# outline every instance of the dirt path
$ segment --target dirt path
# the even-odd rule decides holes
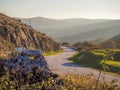
[[[73,64],[72,63],[68,61],[68,58],[75,54],[77,52],[75,51],[74,50],[67,47],[62,47],[64,50],[64,52],[54,55],[46,57],[46,59],[51,70],[56,72],[65,73],[74,73],[78,74],[76,73],[83,74],[90,74],[91,72],[94,73],[94,77],[97,78],[99,73],[99,71],[97,70],[85,67],[81,67],[77,65]],[[110,81],[114,79],[117,79],[120,84],[120,77],[118,76],[116,76],[108,74],[104,74],[102,73],[104,76],[106,81]]]

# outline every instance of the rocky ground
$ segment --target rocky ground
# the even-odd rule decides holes
[[[27,25],[22,23],[21,22],[20,20],[16,20],[13,18],[7,16],[1,13],[0,14],[0,51],[11,51],[9,50],[13,51],[15,49],[13,48],[20,47],[24,47],[30,50],[33,49],[39,49],[47,53],[52,51],[56,51],[60,50],[60,47],[58,43],[54,40],[46,35],[42,33],[38,32],[30,26]]]

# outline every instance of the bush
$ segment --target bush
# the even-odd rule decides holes
[[[116,42],[112,41],[106,41],[100,44],[101,48],[106,49],[106,48],[109,49],[115,49],[117,46]]]
[[[73,44],[73,48],[74,47],[82,52],[87,52],[91,50],[99,49],[100,47],[97,45],[89,41],[87,41],[80,43],[80,42]]]
[[[120,63],[120,52],[116,52],[113,56],[114,60],[119,61]]]

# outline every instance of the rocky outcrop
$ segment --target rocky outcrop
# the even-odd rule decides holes
[[[7,61],[3,60],[5,61],[0,61],[0,77],[4,75],[6,75],[7,72],[9,72],[10,81],[11,80],[16,80],[14,79],[18,80],[19,84],[22,82],[27,83],[25,82],[32,83],[39,82],[48,78],[51,77],[55,78],[58,77],[57,74],[53,74],[48,67],[47,63],[43,55],[42,56],[42,51],[38,50],[28,50],[21,52],[19,55],[11,59],[5,60]],[[32,56],[32,59],[29,58]]]
[[[46,60],[45,60],[44,56],[43,56],[41,51],[39,50],[26,50],[28,51],[24,51],[21,53],[16,57],[12,59],[6,61],[5,63],[5,67],[10,71],[16,73],[18,71],[19,72],[20,71],[27,74],[31,72],[33,72],[31,71],[35,68],[37,68],[40,72],[44,70],[49,71]],[[31,55],[33,59],[29,59],[29,58]]]
[[[0,14],[0,50],[12,50],[16,47],[21,46],[19,47],[24,47],[28,49],[39,49],[45,52],[57,51],[60,50],[60,47],[58,43],[49,37],[44,34],[43,34],[39,32],[38,32],[29,26],[28,26],[24,24],[20,22],[22,21],[16,20],[13,18],[11,18],[1,13]]]

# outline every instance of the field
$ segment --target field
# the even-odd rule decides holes
[[[109,72],[115,73],[120,75],[120,70],[119,72],[120,68],[120,62],[115,60],[113,60],[115,59],[111,56],[117,52],[118,52],[120,51],[116,49],[116,50],[109,49],[111,50],[105,49],[107,50],[94,50],[87,52],[83,53],[79,52],[77,54],[70,58],[68,59],[74,63],[88,67],[91,67],[92,68],[101,70]]]

